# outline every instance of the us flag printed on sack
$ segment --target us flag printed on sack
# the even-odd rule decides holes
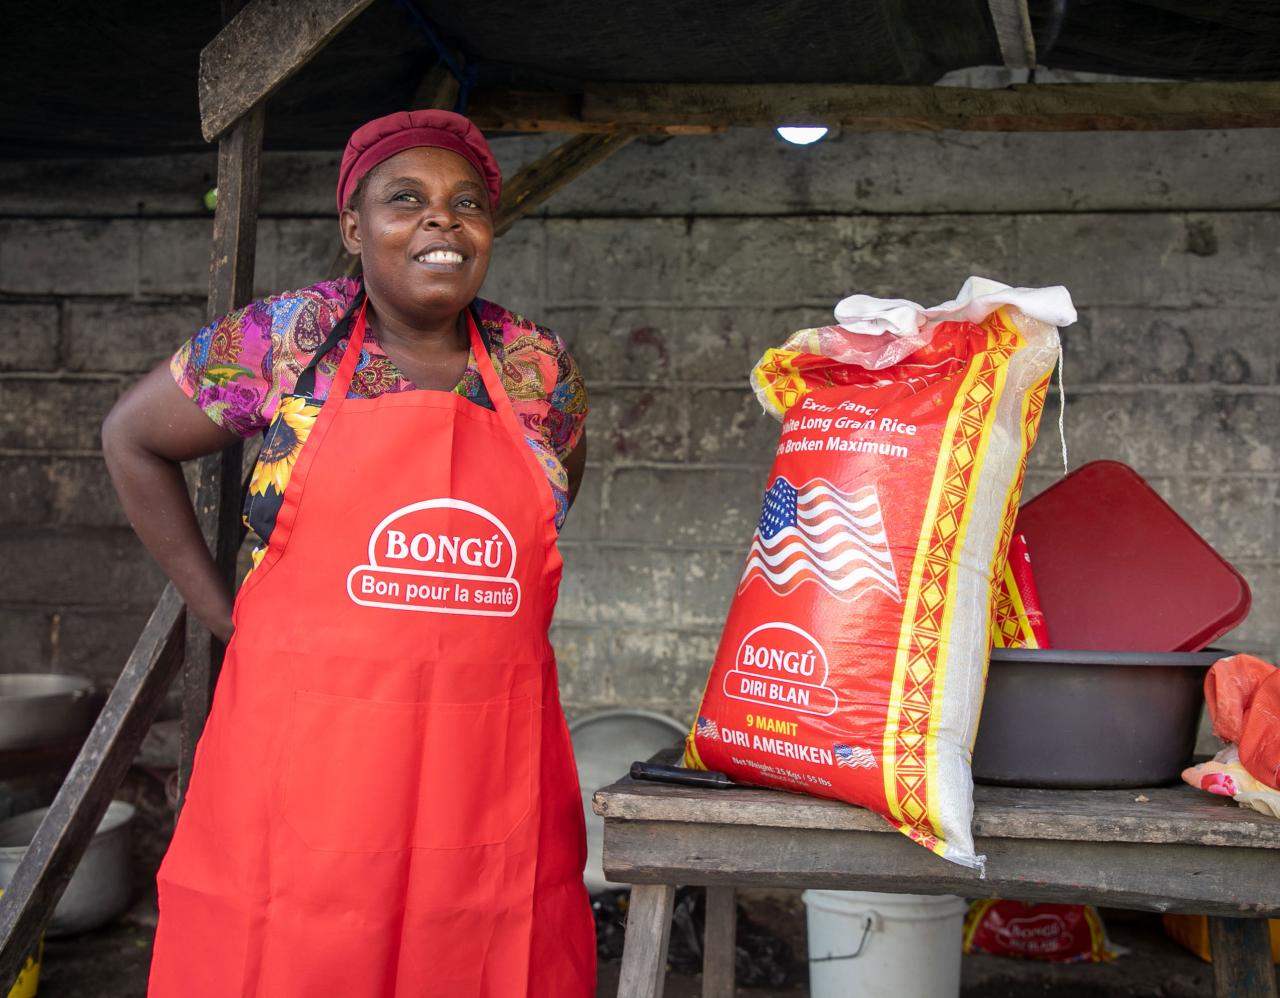
[[[990,642],[991,585],[1003,572],[1029,449],[1034,442],[1059,342],[1057,328],[1075,317],[1065,288],[1027,290],[971,277],[956,300],[933,309],[854,295],[836,308],[840,325],[801,331],[763,357],[752,374],[756,395],[783,424],[760,514],[697,716],[686,742],[685,765],[724,772],[737,781],[836,798],[876,810],[913,840],[956,863],[980,868],[971,837],[972,787],[969,765]]]
[[[759,524],[753,538],[739,592],[758,578],[777,593],[785,594],[809,581],[819,585],[841,600],[853,600],[867,588],[880,588],[897,599],[897,585],[875,487],[868,486],[851,495],[839,491],[821,478],[805,483],[801,493],[784,477],[779,477],[766,493]]]

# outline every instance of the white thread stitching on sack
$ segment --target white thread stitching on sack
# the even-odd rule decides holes
[[[1064,469],[1064,475],[1069,474],[1068,452],[1065,431],[1065,390],[1063,377],[1064,355],[1063,348],[1060,343],[1058,350],[1058,371],[1059,405],[1058,424]]]

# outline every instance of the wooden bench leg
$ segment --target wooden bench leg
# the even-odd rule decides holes
[[[1216,998],[1277,998],[1275,970],[1271,961],[1268,920],[1258,918],[1209,917],[1209,924]]]
[[[736,889],[731,886],[707,886],[706,896],[702,998],[734,998],[735,991],[736,927]]]
[[[624,937],[624,949],[618,988],[618,998],[662,998],[665,984],[666,965],[675,890],[674,885],[636,885],[632,887]]]

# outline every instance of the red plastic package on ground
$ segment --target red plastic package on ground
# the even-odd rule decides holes
[[[686,766],[723,771],[735,780],[848,801],[877,811],[914,840],[951,861],[980,868],[971,835],[972,783],[969,767],[990,645],[992,585],[1005,566],[1025,468],[1059,346],[1057,329],[1076,318],[1065,288],[1026,290],[971,277],[956,300],[926,311],[913,303],[854,297],[836,308],[842,325],[798,332],[779,350],[768,351],[752,375],[757,395],[784,422],[760,517],[696,720],[686,743]]]
[[[1094,906],[1054,903],[1034,904],[998,899],[973,901],[966,916],[963,937],[965,954],[979,953],[1058,962],[1100,962],[1112,960],[1122,952],[1108,941],[1100,915]]]

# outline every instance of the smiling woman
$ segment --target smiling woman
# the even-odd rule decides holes
[[[151,996],[440,994],[585,998],[595,992],[594,931],[582,880],[585,847],[580,800],[547,632],[561,575],[556,537],[585,467],[585,396],[575,363],[555,334],[477,296],[488,269],[502,178],[484,139],[465,117],[429,110],[378,118],[352,134],[337,183],[343,245],[361,258],[363,274],[264,299],[210,324],[122,398],[104,425],[104,448],[114,481],[134,527],[198,616],[230,643],[183,811],[158,879],[161,909],[150,984]],[[200,538],[178,463],[261,431],[266,435],[247,495],[246,521],[259,538],[253,569],[232,603]],[[474,764],[449,765],[463,745]]]
[[[476,165],[458,153],[442,148],[415,147],[396,153],[367,173],[358,198],[352,197],[340,212],[343,246],[361,259],[366,290],[382,307],[377,311],[380,339],[384,349],[410,379],[422,387],[449,389],[456,383],[465,361],[467,337],[456,321],[478,291],[487,273],[493,242],[491,198],[482,183]],[[436,336],[423,337],[419,327],[425,317],[436,327]],[[441,352],[438,345],[451,342],[455,349]]]

